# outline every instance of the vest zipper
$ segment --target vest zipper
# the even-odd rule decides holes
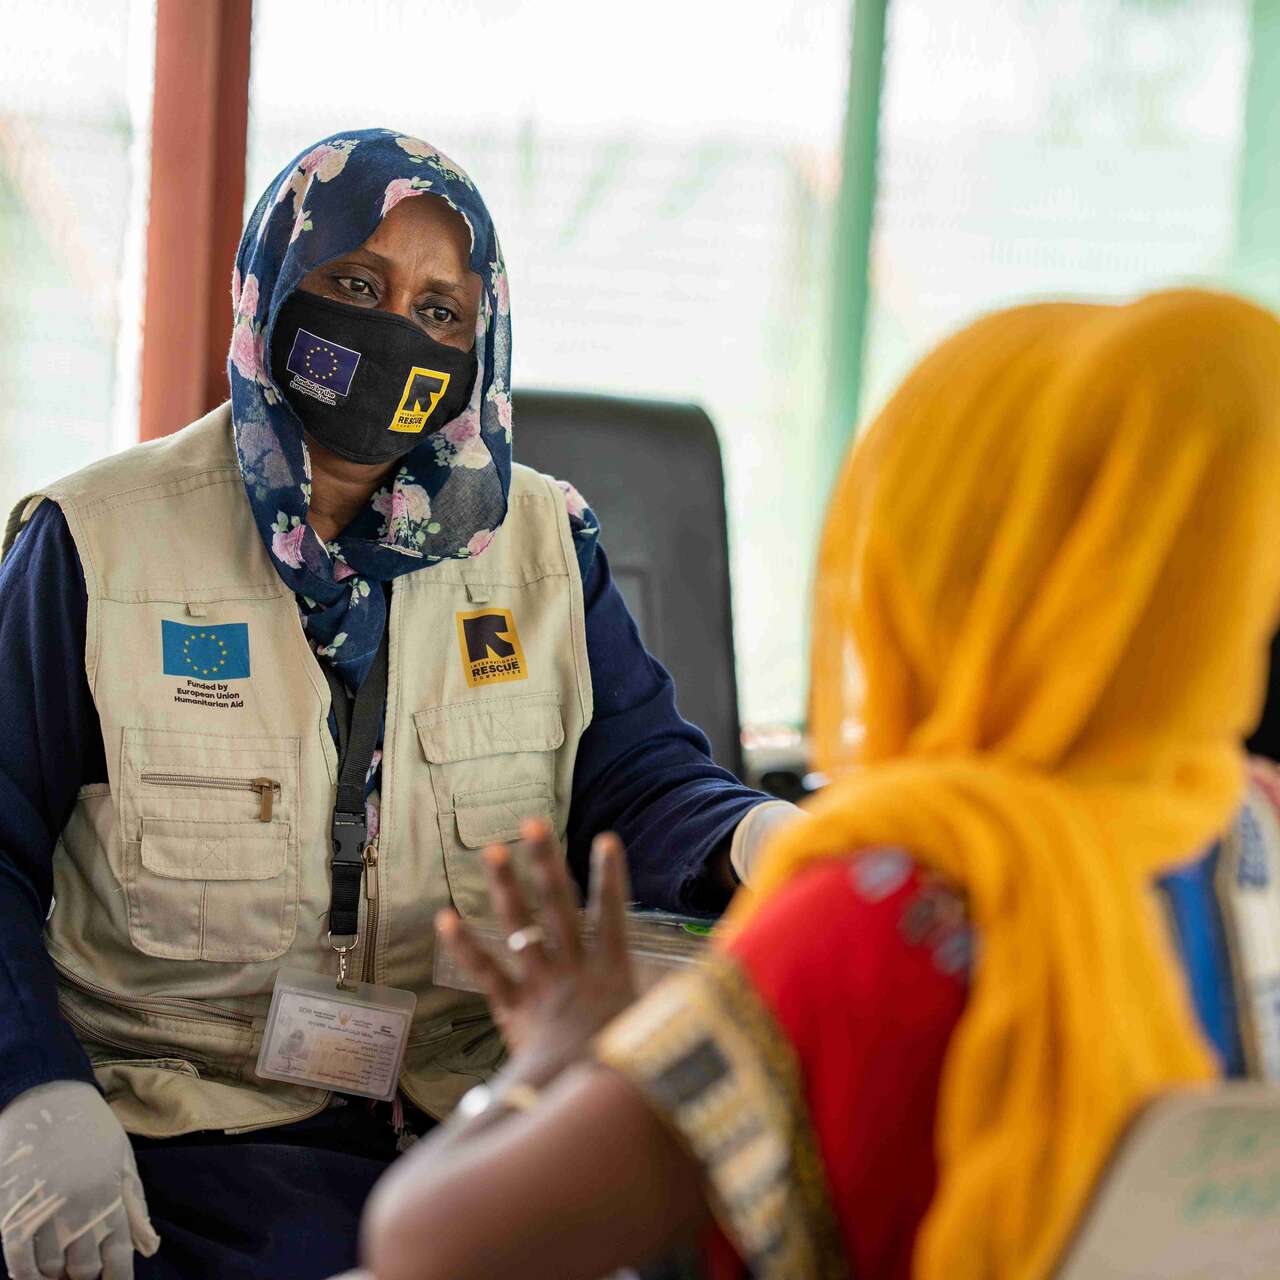
[[[192,999],[179,997],[134,998],[125,996],[76,975],[55,962],[58,973],[68,984],[89,994],[106,998],[112,1003],[121,1004],[191,1022],[226,1022],[252,1032],[254,1019],[250,1016]],[[70,1026],[83,1036],[97,1043],[119,1049],[145,1061],[146,1053],[137,1043],[129,1043],[105,1033],[60,1002],[60,1011]],[[187,1048],[174,1045],[168,1055],[196,1066],[209,1066],[209,1060],[206,1056],[193,1053]],[[309,1118],[324,1111],[333,1095],[330,1091],[323,1091],[319,1104],[302,1115],[279,1121],[281,1125]],[[243,1129],[231,1128],[228,1133],[248,1132]]]
[[[281,791],[279,782],[269,778],[240,779],[207,777],[167,773],[142,773],[141,782],[152,785],[256,792],[260,797],[259,820],[264,823],[272,822],[274,797]]]
[[[141,997],[127,996],[76,975],[58,964],[58,973],[68,984],[89,995],[103,999],[108,1003],[196,1022],[222,1022],[251,1029],[254,1021],[251,1016],[193,999],[180,997]]]
[[[363,855],[365,867],[364,878],[365,894],[367,905],[365,927],[365,934],[368,940],[362,967],[362,980],[371,984],[374,980],[374,967],[376,936],[379,912],[377,871],[378,859],[377,841],[375,840],[366,845]]]
[[[60,1012],[68,1024],[80,1036],[96,1043],[124,1051],[135,1057],[143,1058],[147,1057],[147,1049],[136,1043],[129,1043],[114,1037],[83,1019],[73,1010],[65,1006],[60,1006]],[[152,1056],[174,1057],[186,1061],[205,1063],[205,1059],[193,1054],[188,1050],[173,1046],[168,1053],[157,1053]]]

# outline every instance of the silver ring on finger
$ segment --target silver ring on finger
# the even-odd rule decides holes
[[[513,954],[520,954],[530,947],[544,942],[547,934],[541,925],[531,924],[515,931],[506,937],[506,946]]]

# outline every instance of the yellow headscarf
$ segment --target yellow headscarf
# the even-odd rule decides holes
[[[917,1246],[915,1273],[926,1280],[1044,1276],[1052,1269],[1125,1122],[1143,1100],[1168,1087],[1213,1077],[1217,1065],[1197,1026],[1150,887],[1158,872],[1195,855],[1228,824],[1243,787],[1241,742],[1259,708],[1280,588],[1280,327],[1271,314],[1227,296],[1188,291],[1154,295],[1126,307],[1044,304],[994,314],[949,340],[916,369],[853,451],[840,477],[823,539],[813,629],[812,729],[818,763],[836,779],[811,808],[812,820],[787,828],[768,849],[753,895],[735,905],[731,928],[807,862],[874,846],[900,846],[963,887],[978,941],[971,995],[944,1065],[936,1137],[940,1184]]]

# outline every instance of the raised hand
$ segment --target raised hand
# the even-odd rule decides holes
[[[438,930],[455,959],[481,987],[511,1053],[524,1059],[525,1077],[548,1080],[582,1055],[597,1032],[636,997],[625,927],[625,906],[628,896],[625,856],[621,841],[612,833],[596,837],[592,850],[588,911],[594,935],[591,945],[584,943],[577,894],[553,835],[545,822],[529,821],[522,828],[522,836],[531,853],[541,890],[541,911],[536,917],[512,869],[510,849],[498,844],[483,851],[492,907],[507,935],[507,955],[495,958],[455,911],[440,912]]]

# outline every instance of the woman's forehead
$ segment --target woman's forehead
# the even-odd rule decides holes
[[[461,263],[466,264],[470,256],[471,240],[469,225],[463,216],[443,198],[425,192],[417,197],[403,200],[388,212],[365,242],[365,246],[384,255],[389,251],[402,251],[409,246],[428,246],[442,250],[452,250]]]
[[[471,265],[469,230],[461,216],[444,201],[419,198],[401,203],[386,216],[362,244],[329,260],[332,264],[348,258],[389,274],[404,273],[413,276],[415,285],[425,288],[445,286],[478,294],[482,281]]]

